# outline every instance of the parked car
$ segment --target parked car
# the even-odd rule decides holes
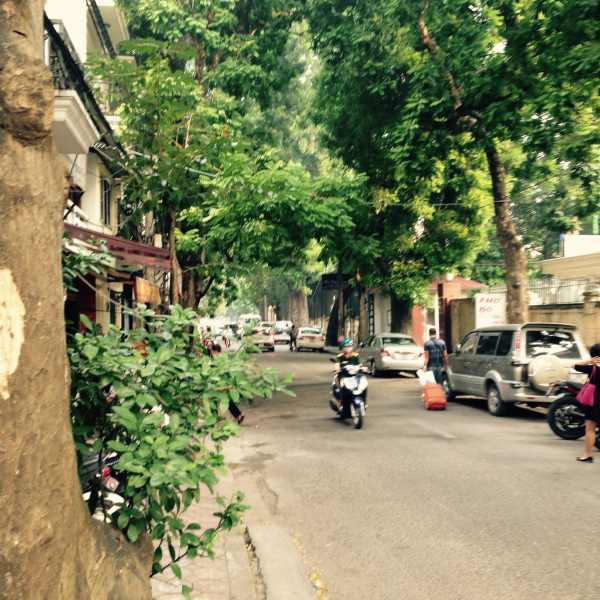
[[[323,352],[325,345],[325,339],[320,329],[312,327],[299,327],[296,340],[296,352],[304,349]]]
[[[286,320],[282,320],[280,321],[276,321],[275,326],[277,328],[278,328],[282,329],[288,333],[291,331],[292,325],[292,321]]]
[[[423,349],[408,335],[396,333],[382,333],[371,337],[364,343],[360,345],[358,350],[362,363],[369,369],[369,373],[374,376],[386,371],[399,372],[410,372],[414,374],[424,366],[423,357]]]
[[[275,327],[274,332],[274,336],[275,344],[290,345],[291,340],[290,335],[285,329],[279,327]]]
[[[526,323],[482,328],[471,331],[456,348],[454,353],[450,355],[448,368],[444,374],[444,386],[450,400],[459,394],[485,398],[490,413],[496,416],[506,416],[514,404],[521,403],[531,406],[549,405],[554,397],[545,394],[554,381],[567,379],[574,364],[589,359],[589,354],[575,326],[557,323]]]
[[[273,352],[275,349],[275,342],[273,330],[256,327],[250,331],[250,332],[244,339],[264,351],[268,351]]]
[[[266,321],[261,321],[258,325],[257,327],[264,330],[271,330],[275,328],[275,323]]]

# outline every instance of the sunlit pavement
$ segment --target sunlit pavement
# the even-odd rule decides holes
[[[369,412],[362,432],[335,420],[327,404],[331,369],[327,354],[291,353],[283,347],[259,357],[260,364],[295,374],[295,399],[284,396],[258,401],[247,413],[235,477],[259,488],[274,523],[285,528],[302,549],[307,573],[316,568],[334,600],[347,600],[562,599],[595,600],[600,598],[600,582],[596,565],[600,564],[600,526],[596,517],[600,506],[600,464],[578,464],[574,460],[581,443],[561,441],[551,433],[542,415],[523,410],[508,418],[494,418],[485,411],[483,403],[468,401],[451,404],[446,412],[427,412],[422,408],[418,383],[414,378],[370,378]]]

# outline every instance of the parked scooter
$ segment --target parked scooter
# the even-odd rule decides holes
[[[104,453],[91,453],[82,459],[79,469],[79,474],[84,499],[93,518],[105,522],[111,521],[124,503],[122,495],[126,485],[126,476],[120,472],[116,471],[115,466],[120,456],[113,452],[106,452]]]
[[[361,365],[347,365],[335,374],[331,388],[332,399],[330,401],[330,406],[340,419],[352,418],[355,429],[361,429],[363,424],[366,413],[366,397],[368,385],[368,380],[365,374],[366,370]],[[336,363],[335,359],[331,358],[330,361]]]
[[[547,392],[547,396],[555,396],[556,398],[549,407],[547,417],[547,421],[550,428],[556,435],[564,439],[571,440],[575,440],[584,436],[585,432],[585,416],[581,406],[576,397],[583,384],[569,381],[561,381],[550,386]],[[600,450],[600,430],[597,430],[596,443],[596,447]]]

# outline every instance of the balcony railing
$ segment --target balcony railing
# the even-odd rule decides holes
[[[114,133],[85,78],[82,64],[64,27],[61,22],[53,22],[44,14],[44,24],[46,40],[47,62],[52,74],[55,90],[75,90],[102,138],[98,145],[102,155],[118,163],[122,162],[124,152],[114,137]]]
[[[117,54],[104,21],[101,13],[95,0],[86,0],[88,9],[92,17],[93,23],[99,38],[107,54],[108,54],[113,58],[115,58]]]

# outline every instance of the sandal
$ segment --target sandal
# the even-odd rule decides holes
[[[245,418],[245,415],[241,414],[237,419],[237,422],[240,426],[242,424]]]

